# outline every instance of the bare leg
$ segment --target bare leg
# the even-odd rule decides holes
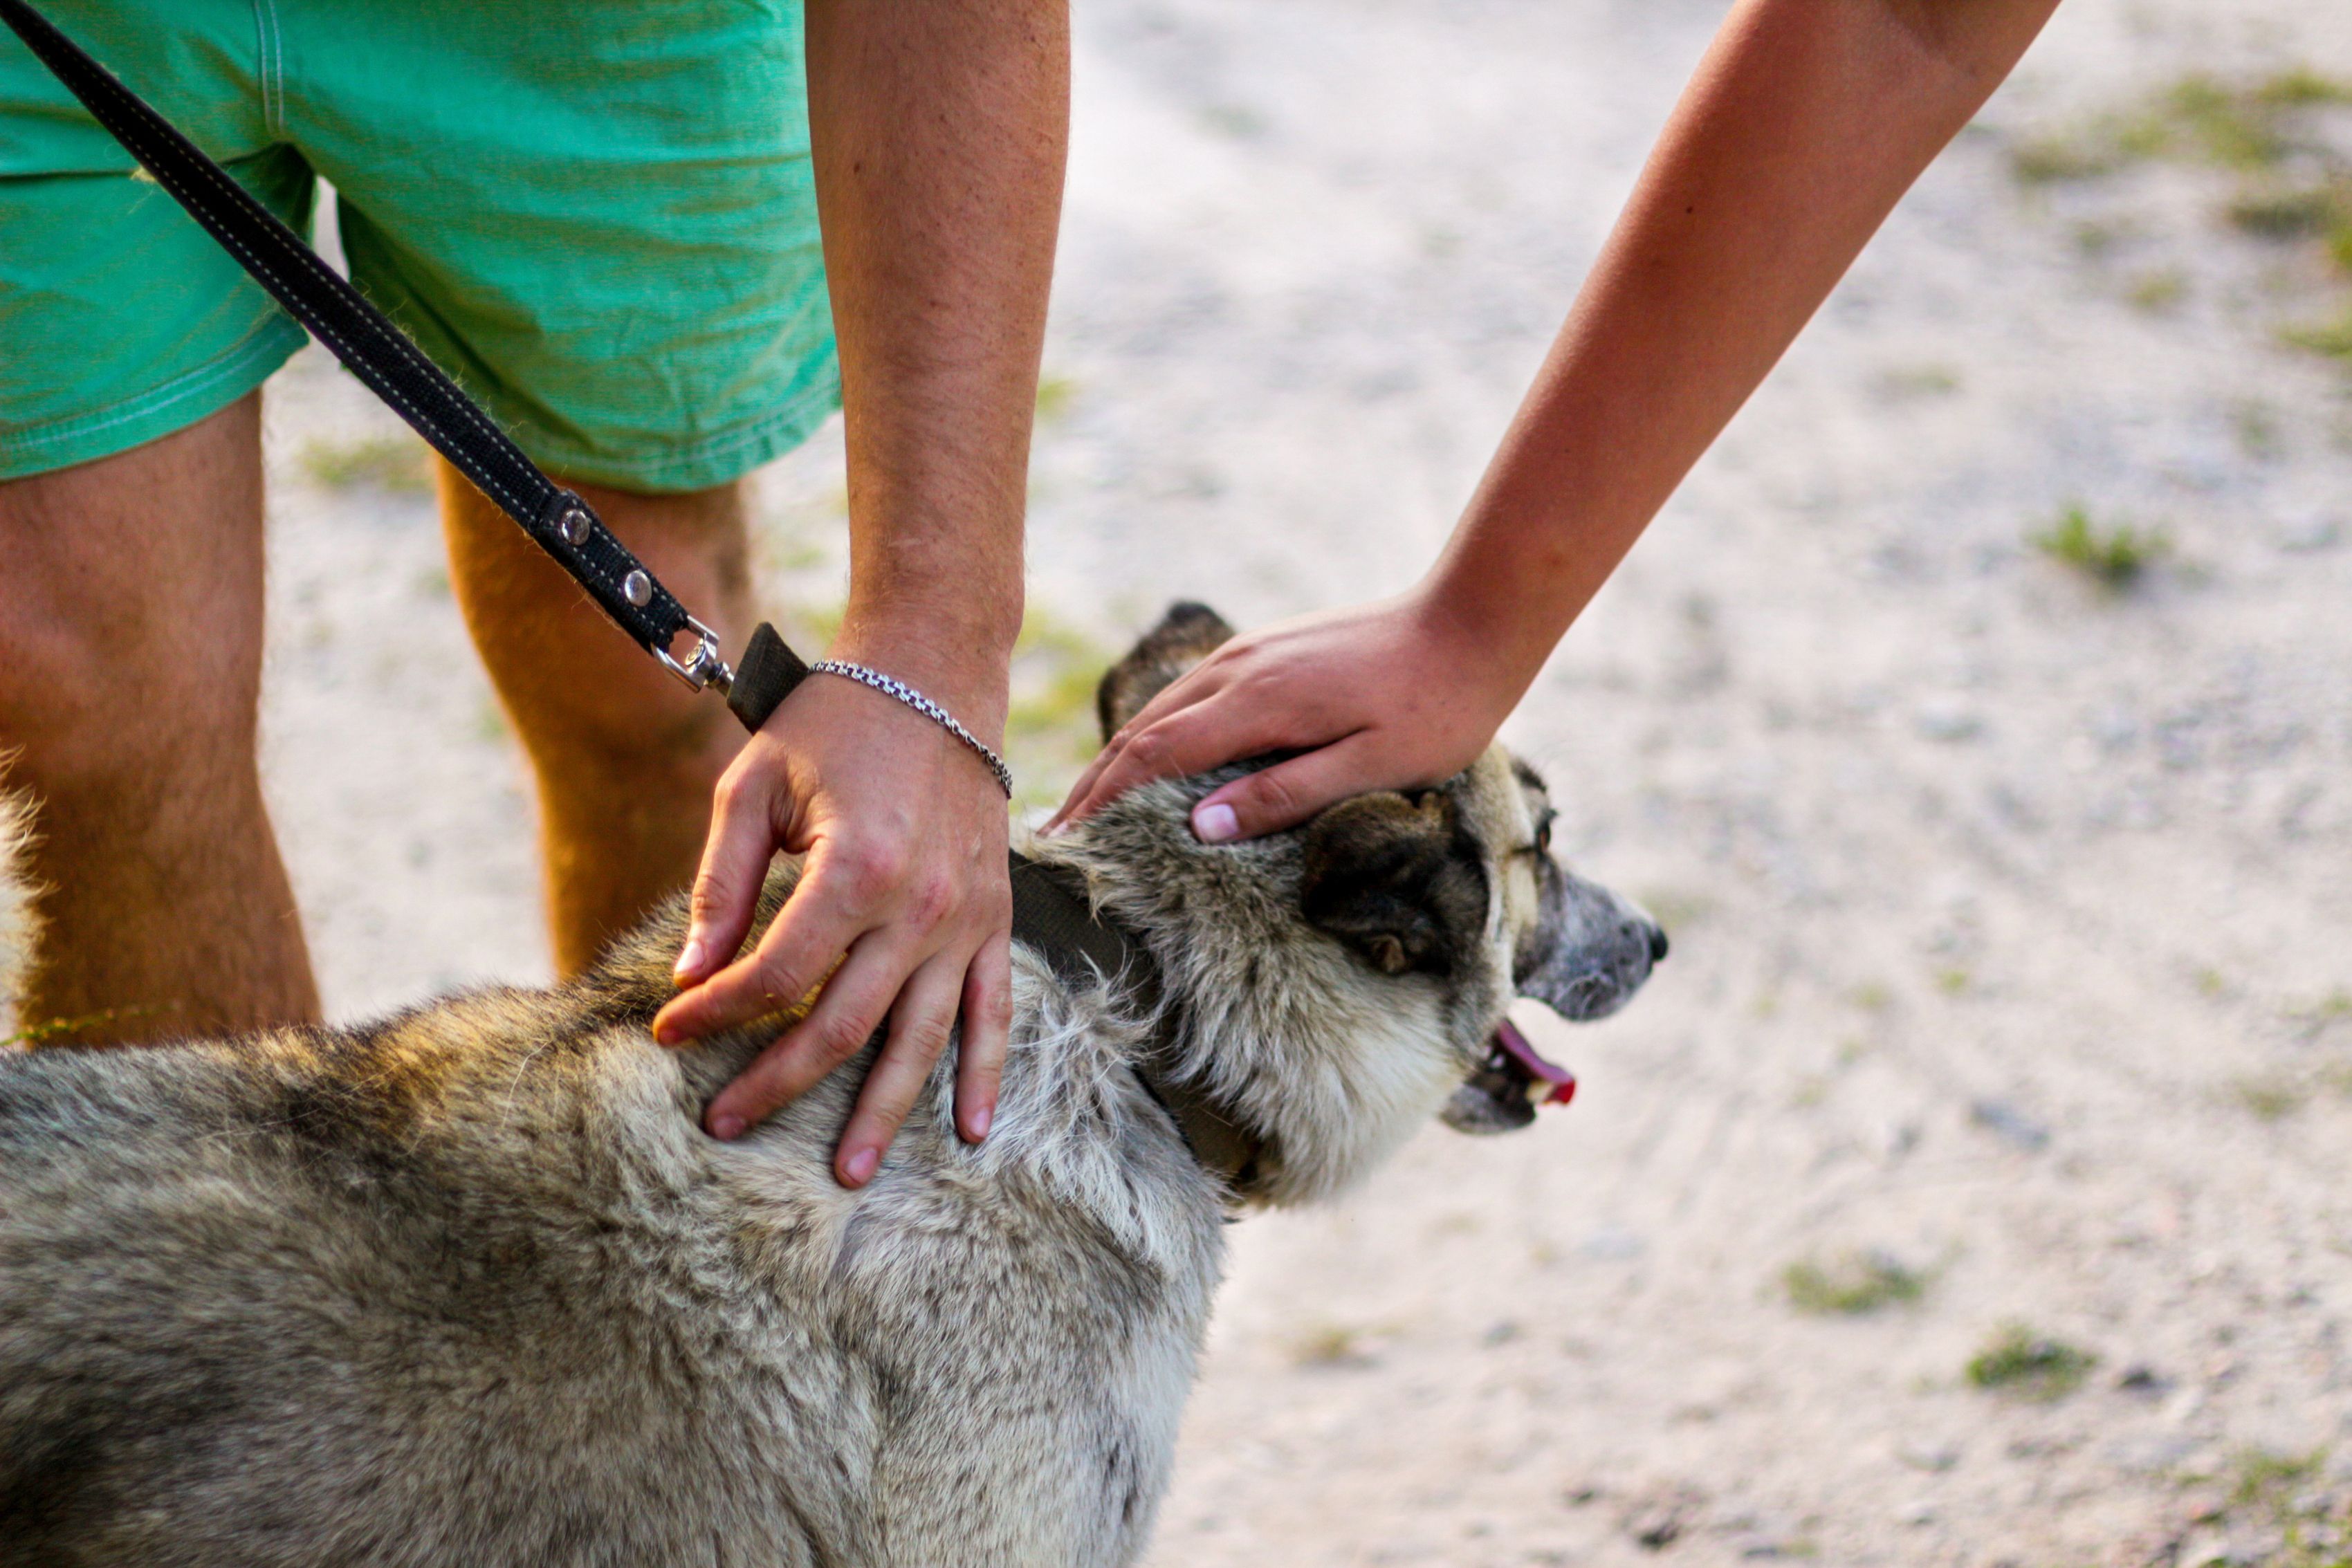
[[[46,1039],[102,1043],[222,1032],[317,1018],[319,1006],[299,917],[261,796],[255,754],[263,619],[262,481],[257,392],[187,429],[115,456],[0,486],[0,746],[18,750],[6,784],[33,792],[38,811],[32,863],[43,930],[18,1017]]]
[[[537,779],[547,903],[559,972],[568,976],[583,969],[609,940],[632,927],[659,898],[689,885],[698,862],[719,777],[746,737],[720,700],[691,693],[607,622],[571,580],[469,484],[441,465],[442,514],[457,596],[495,686],[531,761]],[[730,654],[750,627],[746,528],[740,486],[671,496],[638,496],[575,482],[574,487],[664,583],[719,633]]]

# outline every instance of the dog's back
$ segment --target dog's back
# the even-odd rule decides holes
[[[1064,1016],[1071,1004],[1033,967],[998,1137],[972,1151],[953,1137],[941,1079],[871,1188],[846,1194],[828,1176],[829,1145],[846,1113],[846,1074],[737,1145],[704,1139],[695,1113],[758,1040],[671,1054],[646,1037],[676,934],[657,925],[579,987],[463,997],[360,1031],[310,1030],[133,1051],[58,1051],[0,1055],[0,1159],[10,1198],[0,1217],[0,1536],[11,1562],[551,1563],[1128,1561],[1146,1538],[1216,1268],[1215,1195],[1114,1058],[1117,1030]]]

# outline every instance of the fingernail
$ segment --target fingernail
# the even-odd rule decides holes
[[[975,1143],[984,1140],[988,1134],[992,1120],[992,1106],[982,1104],[973,1111],[968,1118],[971,1140]]]
[[[705,948],[700,937],[689,937],[678,956],[674,966],[674,979],[682,984],[699,975],[705,958]]]
[[[671,1047],[682,1043],[685,1038],[683,1030],[673,1020],[657,1017],[652,1028],[653,1038],[657,1046]]]
[[[878,1165],[879,1154],[875,1149],[866,1148],[851,1154],[843,1161],[843,1174],[847,1185],[854,1186],[862,1186],[870,1179]]]
[[[741,1117],[731,1114],[723,1114],[713,1118],[710,1126],[711,1134],[721,1142],[730,1142],[740,1137],[745,1129],[745,1123]]]
[[[1223,843],[1238,837],[1240,831],[1237,815],[1232,806],[1220,802],[1202,804],[1192,812],[1192,824],[1197,839],[1208,843]]]

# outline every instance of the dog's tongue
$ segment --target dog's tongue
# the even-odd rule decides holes
[[[1537,1051],[1510,1020],[1505,1018],[1495,1030],[1494,1042],[1532,1077],[1552,1086],[1542,1103],[1566,1104],[1573,1100],[1576,1091],[1576,1080],[1572,1072],[1548,1061]]]

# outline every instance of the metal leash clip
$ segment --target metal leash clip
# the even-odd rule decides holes
[[[733,686],[734,672],[721,653],[717,633],[688,612],[684,629],[694,633],[698,643],[684,663],[677,661],[666,647],[656,646],[650,649],[656,658],[690,689],[698,693],[708,688],[726,696]]]

